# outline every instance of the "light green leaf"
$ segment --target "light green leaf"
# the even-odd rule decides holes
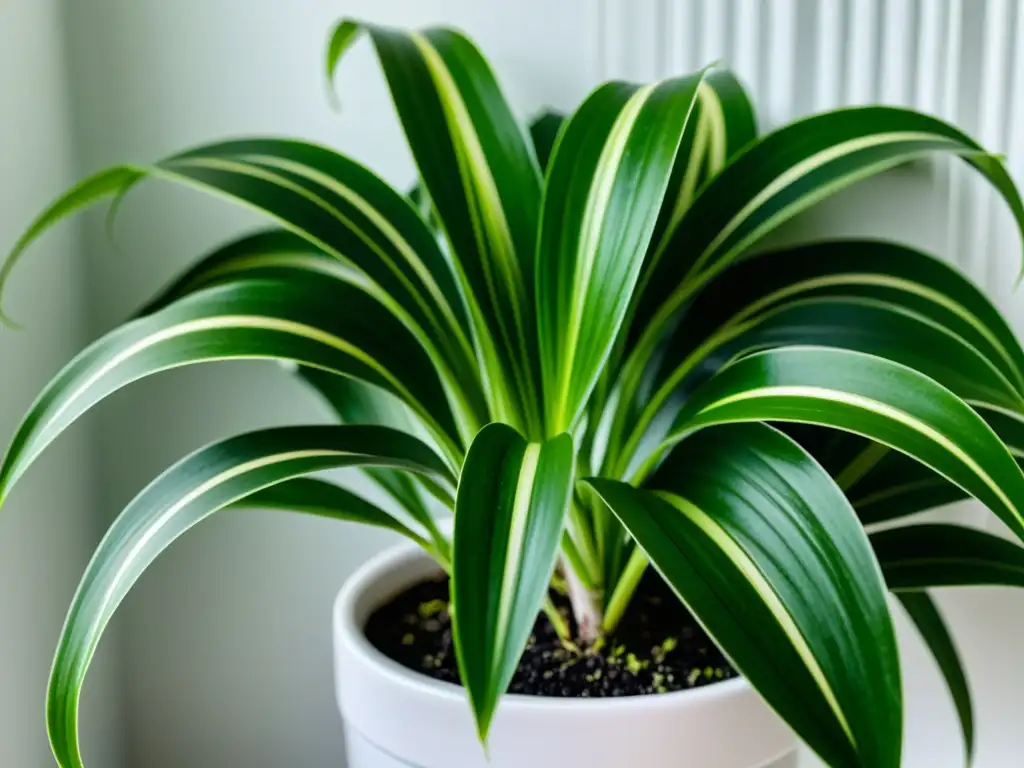
[[[83,578],[70,609],[51,672],[47,711],[48,731],[55,756],[62,768],[82,768],[78,734],[78,706],[84,679],[103,632],[119,604],[148,566],[180,535],[216,511],[281,482],[318,471],[352,465],[392,466],[448,478],[446,466],[428,447],[408,435],[381,427],[324,426],[278,428],[241,435],[204,448],[176,464],[143,490],[119,516],[102,541]],[[338,517],[345,519],[368,511],[347,507]],[[317,514],[329,513],[321,497]]]
[[[953,393],[917,371],[881,358],[846,350],[811,347],[788,347],[750,355],[723,369],[695,392],[679,415],[667,440],[669,444],[700,428],[723,423],[753,421],[789,421],[816,424],[859,434],[914,457],[979,499],[1018,534],[1024,538],[1024,475],[1003,443],[981,417]]]
[[[461,678],[469,696],[481,739],[485,740],[499,699],[510,683],[548,591],[562,537],[574,472],[574,453],[571,437],[562,435],[542,443],[530,443],[509,426],[495,423],[483,428],[471,445],[461,474],[456,500],[452,579],[453,635]]]
[[[970,766],[973,759],[975,741],[973,719],[973,708],[969,683],[960,658],[948,629],[931,597],[926,592],[898,593],[898,598],[925,641],[943,675],[957,711],[965,746],[966,765]]]
[[[884,582],[860,523],[836,484],[797,444],[779,432],[762,424],[742,424],[706,429],[682,441],[642,491],[606,478],[587,480],[618,517],[653,564],[758,692],[830,766],[898,767],[901,747],[902,699],[896,642],[886,603]]]
[[[538,251],[537,292],[536,304],[547,434],[555,434],[573,427],[580,416],[610,351],[629,305],[632,289],[638,278],[672,171],[673,162],[702,78],[701,74],[640,88],[614,82],[595,91],[572,116],[560,135],[548,174]]]
[[[83,180],[57,200],[37,218],[15,244],[7,258],[0,267],[0,297],[13,269],[20,260],[28,246],[44,232],[66,217],[92,204],[97,200],[117,193],[135,183],[142,175],[142,170],[126,166],[120,166],[103,170]],[[19,327],[14,320],[0,310],[0,321],[11,327]]]
[[[395,393],[419,414],[453,462],[461,455],[454,437],[456,427],[432,362],[406,329],[383,307],[359,289],[333,279],[317,280],[278,281],[266,280],[240,281],[195,293],[161,311],[118,328],[80,353],[43,391],[19,427],[0,470],[0,500],[48,444],[94,404],[125,385],[158,372],[196,363],[237,358],[259,358],[287,360],[362,379]]]

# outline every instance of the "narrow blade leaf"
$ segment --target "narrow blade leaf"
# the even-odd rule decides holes
[[[84,679],[103,632],[122,599],[153,560],[183,533],[216,511],[281,482],[326,469],[357,465],[389,466],[448,477],[445,465],[430,448],[408,435],[381,427],[324,426],[279,428],[245,434],[204,448],[173,466],[140,493],[115,521],[99,546],[81,582],[68,615],[52,668],[47,707],[48,731],[55,756],[62,768],[82,768],[78,735],[78,708]],[[349,514],[368,513],[349,507]],[[300,492],[308,496],[309,486],[302,486]],[[320,513],[325,512],[320,495]]]
[[[754,354],[729,365],[696,391],[679,415],[667,441],[671,443],[704,426],[723,423],[753,421],[790,421],[821,425],[856,433],[902,452],[920,461],[979,499],[1018,534],[1024,538],[1024,475],[1003,443],[981,417],[953,393],[917,371],[881,358],[852,351],[811,347],[790,347]]]
[[[581,415],[625,315],[648,248],[671,175],[675,155],[694,104],[701,74],[640,88],[614,82],[600,88],[587,99],[564,127],[549,168],[538,251],[537,304],[542,378],[546,397],[546,430],[553,435],[572,427]]]
[[[572,439],[565,434],[543,443],[529,443],[510,426],[494,423],[481,430],[469,449],[457,489],[452,574],[453,636],[462,680],[469,696],[481,738],[485,740],[499,699],[510,683],[546,596],[562,536],[573,478],[574,458]]]
[[[947,685],[955,706],[960,723],[965,747],[966,766],[972,765],[975,744],[972,701],[969,683],[961,660],[949,631],[937,607],[931,597],[925,592],[907,592],[896,594],[908,615],[917,628],[936,661]]]
[[[534,251],[541,196],[541,176],[533,148],[510,109],[486,60],[466,37],[447,28],[414,32],[363,24],[376,51],[421,178],[446,235],[470,311],[476,338],[483,359],[492,412],[533,429],[539,424],[532,282]]]
[[[884,582],[860,523],[836,484],[795,442],[767,425],[748,424],[708,429],[684,440],[648,484],[653,490],[638,490],[616,480],[588,479],[664,577],[759,693],[829,765],[898,768],[901,748],[902,698],[896,642],[886,603]]]
[[[919,524],[872,533],[870,539],[890,589],[899,592],[949,586],[1024,586],[1024,548],[1000,537],[977,530],[961,526],[942,524]]]
[[[453,458],[460,453],[455,442],[455,424],[432,362],[406,329],[376,301],[357,288],[331,278],[324,281],[294,279],[286,282],[266,280],[240,281],[198,292],[159,312],[118,328],[83,351],[49,384],[26,415],[13,440],[0,471],[0,500],[46,447],[90,407],[118,389],[141,378],[184,365],[235,358],[289,360],[362,379],[388,390],[406,402],[431,426],[433,436]]]

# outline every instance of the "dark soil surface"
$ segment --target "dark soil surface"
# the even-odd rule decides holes
[[[599,649],[577,653],[564,649],[547,619],[541,615],[509,689],[511,693],[556,697],[614,697],[662,693],[702,686],[737,675],[701,628],[655,572],[648,571],[616,635]],[[408,668],[442,681],[459,683],[448,614],[448,583],[446,578],[421,582],[376,611],[370,618],[365,631],[372,644],[389,657]],[[568,609],[563,600],[559,608],[568,616]]]

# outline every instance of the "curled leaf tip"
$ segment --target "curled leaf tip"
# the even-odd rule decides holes
[[[340,112],[342,107],[341,100],[334,85],[334,79],[337,67],[341,59],[357,39],[363,27],[361,23],[348,19],[344,19],[339,22],[330,35],[327,48],[326,69],[329,103],[334,111]]]

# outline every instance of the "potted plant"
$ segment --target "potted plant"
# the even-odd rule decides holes
[[[390,528],[415,543],[372,560],[341,591],[335,610],[338,686],[353,768],[556,765],[747,768],[790,765],[797,736],[832,766],[897,767],[901,758],[902,690],[887,592],[895,593],[935,654],[955,699],[969,760],[974,736],[969,689],[951,638],[926,590],[949,585],[1024,584],[1024,549],[1002,538],[956,526],[906,522],[911,513],[971,495],[981,501],[1020,538],[1024,531],[1024,349],[990,301],[959,272],[930,255],[890,242],[845,239],[764,251],[759,241],[793,216],[859,180],[931,153],[956,154],[991,182],[1023,225],[1024,206],[1002,163],[950,124],[906,109],[863,106],[812,116],[758,137],[752,105],[734,76],[715,68],[649,85],[602,84],[568,118],[550,114],[523,131],[486,61],[470,40],[453,30],[402,31],[343,21],[329,38],[328,75],[363,31],[376,49],[418,168],[420,184],[406,197],[344,154],[294,139],[239,139],[198,147],[149,166],[122,165],[90,176],[45,210],[16,245],[0,273],[1,285],[29,244],[55,222],[104,197],[118,200],[145,177],[182,182],[262,211],[276,224],[208,254],[134,318],[85,349],[46,387],[19,426],[0,470],[0,500],[53,440],[92,405],[132,381],[174,367],[237,357],[284,360],[333,407],[342,424],[271,429],[239,435],[201,449],[156,478],[115,520],[84,575],[60,639],[50,682],[47,721],[55,756],[64,768],[82,766],[76,723],[81,685],[104,628],[127,591],[162,550],[203,518],[226,507],[270,507]],[[311,473],[359,465],[395,502],[387,509]],[[455,513],[450,536],[433,515],[440,507]]]

